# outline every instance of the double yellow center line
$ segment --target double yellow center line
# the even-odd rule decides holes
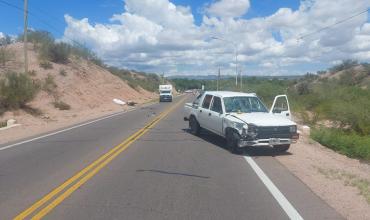
[[[68,197],[77,189],[89,180],[123,151],[126,149],[134,142],[152,128],[162,119],[166,116],[173,110],[181,104],[185,98],[184,98],[167,110],[163,112],[145,126],[129,137],[124,141],[120,144],[116,146],[100,157],[92,163],[77,173],[62,184],[53,190],[28,208],[15,217],[14,219],[17,220],[25,219],[35,212],[32,219],[41,219]]]

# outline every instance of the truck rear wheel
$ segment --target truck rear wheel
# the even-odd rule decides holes
[[[240,140],[240,135],[234,131],[228,131],[226,135],[227,146],[229,151],[234,154],[240,154],[241,152],[241,150],[238,144]]]
[[[288,144],[286,145],[277,145],[273,146],[274,149],[279,152],[286,152],[290,147],[290,145]]]
[[[191,116],[189,120],[189,124],[190,132],[195,135],[199,135],[200,133],[201,128],[198,122],[194,116]]]

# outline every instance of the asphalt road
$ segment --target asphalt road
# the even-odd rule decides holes
[[[20,214],[27,219],[42,217],[46,219],[285,219],[302,217],[304,219],[341,219],[342,217],[337,213],[275,159],[276,156],[288,156],[291,154],[276,155],[271,148],[249,149],[242,155],[234,155],[224,149],[225,143],[223,139],[205,132],[199,137],[188,134],[187,123],[183,121],[182,106],[185,101],[182,97],[175,99],[173,103],[159,103],[122,114],[117,115],[69,130],[21,144],[11,145],[0,145],[0,219],[12,219]]]

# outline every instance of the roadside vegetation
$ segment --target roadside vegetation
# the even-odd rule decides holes
[[[52,69],[53,67],[52,63],[58,63],[65,64],[69,62],[71,57],[72,57],[78,60],[82,58],[87,60],[109,71],[123,80],[127,82],[129,86],[137,90],[140,88],[153,92],[157,92],[159,84],[161,83],[161,78],[157,74],[153,74],[133,71],[112,67],[106,66],[101,59],[99,59],[97,55],[87,48],[77,43],[71,44],[60,42],[56,42],[51,33],[44,31],[31,31],[30,29],[28,36],[29,41],[34,45],[34,49],[39,52],[40,66],[44,69]],[[19,42],[23,40],[23,34],[18,37]],[[60,74],[64,76],[67,73],[61,69]]]
[[[85,47],[81,45],[76,43],[72,44],[62,42],[58,42],[54,39],[53,35],[49,32],[40,30],[28,30],[28,40],[33,46],[34,50],[38,52],[40,61],[40,66],[46,69],[50,67],[47,62],[51,62],[63,64],[69,63],[72,56],[76,58],[76,59],[83,58],[92,62],[100,66],[103,66],[103,62],[99,59],[95,53]],[[23,34],[19,35],[17,41],[22,42],[23,40]]]
[[[56,101],[54,102],[53,103],[54,107],[60,110],[70,110],[71,108],[72,107],[68,104],[62,101]]]
[[[271,104],[275,95],[282,94],[288,94],[292,110],[299,119],[312,127],[311,138],[328,147],[338,152],[354,158],[370,161],[370,64],[365,63],[361,64],[353,60],[346,60],[341,63],[330,68],[326,71],[319,71],[315,74],[309,73],[299,79],[286,80],[255,78],[247,78],[243,79],[243,92],[255,92],[269,107]],[[216,90],[216,80],[200,80],[174,79],[175,86],[181,90],[194,89],[200,89],[203,84],[207,90]],[[225,79],[219,81],[219,90],[241,91],[235,87],[235,78]]]
[[[223,79],[219,80],[219,90],[239,91],[246,92],[250,92],[257,93],[264,103],[270,106],[272,104],[274,97],[278,94],[284,94],[287,90],[290,85],[293,81],[286,80],[272,79],[268,79],[253,77],[244,77],[243,80],[243,88],[237,87],[235,85],[235,78]],[[170,80],[175,84],[177,89],[184,91],[190,89],[200,89],[203,84],[207,90],[217,90],[217,80],[205,80],[183,79],[175,79]]]
[[[25,109],[29,109],[29,106],[26,104],[33,99],[36,95],[40,88],[39,84],[31,79],[27,74],[21,73],[10,72],[6,73],[4,77],[0,79],[0,114],[8,110]]]
[[[5,67],[6,63],[14,59],[15,55],[13,51],[12,51],[8,48],[5,46],[0,46],[0,67]]]
[[[8,126],[7,125],[7,121],[0,121],[0,128]]]
[[[121,69],[114,67],[107,67],[110,72],[123,80],[127,82],[130,87],[137,90],[140,88],[144,89],[151,92],[157,92],[160,84],[162,83],[161,77],[156,74],[154,74],[132,71]]]

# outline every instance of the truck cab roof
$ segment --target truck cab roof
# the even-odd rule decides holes
[[[206,91],[205,93],[206,95],[210,94],[208,95],[218,96],[223,98],[224,97],[232,97],[243,96],[256,97],[256,94],[254,93],[244,93],[240,92],[224,91]]]

